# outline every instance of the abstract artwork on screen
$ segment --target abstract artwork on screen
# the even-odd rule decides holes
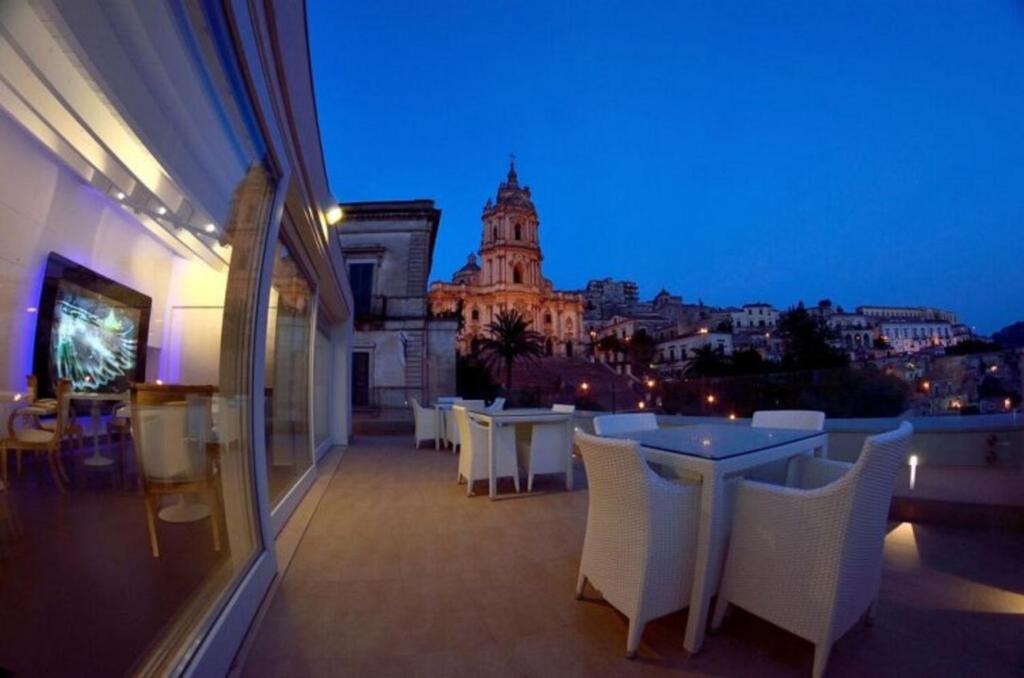
[[[69,379],[72,383],[72,390],[79,392],[100,391],[119,391],[125,389],[135,372],[138,353],[138,335],[141,313],[139,309],[122,305],[107,297],[64,280],[57,287],[50,344],[52,365],[57,379]]]

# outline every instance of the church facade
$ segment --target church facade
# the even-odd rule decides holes
[[[582,356],[583,298],[579,293],[555,291],[551,282],[541,274],[542,256],[539,239],[539,221],[528,186],[520,186],[513,161],[505,182],[500,184],[495,202],[489,198],[483,210],[480,255],[470,254],[467,263],[455,273],[451,282],[433,282],[428,297],[432,314],[439,315],[455,313],[461,308],[463,327],[457,338],[458,350],[464,354],[472,352],[477,341],[486,335],[488,325],[501,310],[514,309],[530,322],[530,327],[544,336],[545,354],[565,357]]]

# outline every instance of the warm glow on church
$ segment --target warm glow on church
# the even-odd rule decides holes
[[[451,283],[435,282],[430,286],[429,301],[432,313],[453,312],[462,301],[464,327],[458,338],[458,347],[461,353],[471,352],[474,339],[485,335],[487,325],[502,309],[515,309],[531,322],[531,328],[545,336],[545,350],[549,355],[568,356],[578,355],[584,301],[579,293],[554,291],[551,281],[543,277],[541,269],[542,257],[539,240],[539,221],[528,186],[520,186],[513,161],[505,181],[499,185],[496,203],[488,199],[482,214],[483,228],[479,258],[471,253],[466,265],[456,272]]]

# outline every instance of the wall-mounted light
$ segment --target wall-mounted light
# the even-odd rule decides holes
[[[344,215],[341,207],[337,205],[334,205],[326,211],[325,216],[327,223],[332,226],[341,221]]]
[[[918,455],[910,455],[908,462],[910,469],[909,489],[912,490],[915,488],[916,480],[916,472],[919,462]]]

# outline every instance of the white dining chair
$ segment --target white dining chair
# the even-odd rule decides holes
[[[793,430],[823,431],[826,417],[825,412],[806,410],[761,410],[754,412],[751,423],[751,427],[758,428],[772,428]],[[787,483],[791,466],[791,460],[781,459],[751,470],[743,475],[748,479],[781,485]]]
[[[436,439],[438,431],[437,418],[434,409],[422,406],[416,398],[412,397],[410,401],[414,416],[414,436],[415,444],[417,448],[422,441],[431,441]]]
[[[467,485],[467,496],[473,496],[473,485],[475,481],[489,479],[489,429],[469,416],[469,409],[461,403],[452,407],[452,418],[459,426],[462,443],[459,449],[459,460],[457,482],[465,481]],[[518,468],[515,445],[515,431],[513,426],[497,427],[495,439],[494,461],[496,478],[513,477],[516,493],[520,489]]]
[[[605,436],[623,433],[647,430],[653,430],[658,428],[656,416],[652,413],[632,413],[628,414],[603,415],[594,418],[593,422],[595,433],[599,436]]]
[[[883,546],[889,509],[897,472],[906,459],[913,427],[906,421],[896,430],[867,438],[856,463],[850,464],[811,457],[798,458],[800,488],[781,487],[745,480],[737,483],[731,537],[711,627],[719,628],[729,606],[734,604],[815,644],[813,677],[822,677],[832,645],[860,619],[872,621],[882,572]]]
[[[522,441],[517,448],[520,466],[527,471],[527,491],[531,492],[535,475],[568,473],[568,464],[571,453],[571,429],[562,422],[538,423],[532,426],[530,439]],[[575,411],[575,405],[552,405],[552,412],[571,413]]]
[[[456,420],[451,410],[444,412],[445,428],[445,435],[446,439],[452,448],[453,452],[457,452],[460,446],[461,441],[460,430]],[[477,410],[483,410],[485,405],[484,400],[471,400],[461,399],[455,402],[468,409]]]
[[[491,404],[486,406],[485,410],[489,412],[498,412],[503,410],[506,402],[506,397],[497,397]]]
[[[699,507],[699,485],[671,482],[660,477],[651,470],[633,441],[603,438],[577,431],[575,441],[582,456],[588,480],[589,498],[585,537],[576,590],[577,597],[581,599],[587,581],[602,594],[605,600],[629,619],[626,653],[629,658],[635,655],[646,623],[688,606],[693,578]]]

